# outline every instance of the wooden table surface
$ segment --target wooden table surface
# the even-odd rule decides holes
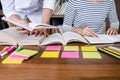
[[[26,49],[38,50],[38,54],[32,57],[28,60],[25,61],[21,64],[0,64],[0,80],[120,80],[120,60],[117,59],[102,53],[101,52],[102,59],[82,59],[84,58],[76,59],[60,59],[62,58],[54,59],[41,59],[40,56],[45,47],[46,46],[41,47],[37,46],[24,46],[25,50]],[[68,45],[77,45],[81,46],[81,44],[72,44],[74,43]],[[5,46],[0,46],[0,50],[1,49]],[[4,59],[0,59],[1,62]],[[101,46],[103,46],[102,44]]]

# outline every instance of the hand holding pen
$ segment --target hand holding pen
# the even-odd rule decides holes
[[[97,37],[98,39],[98,35],[97,34],[93,29],[89,28],[90,27],[86,24],[84,24],[83,34],[87,36]]]

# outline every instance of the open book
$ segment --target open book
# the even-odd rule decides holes
[[[120,34],[116,35],[110,35],[102,34],[98,34],[98,38],[93,37],[89,37],[85,36],[84,37],[89,43],[90,44],[100,44],[113,43],[120,42]]]
[[[39,45],[46,45],[51,44],[60,43],[64,45],[68,44],[66,43],[75,42],[81,42],[86,43],[90,45],[91,44],[106,44],[111,43],[120,42],[120,35],[114,35],[114,36],[102,34],[97,35],[100,36],[98,38],[92,37],[82,36],[76,33],[72,32],[66,32],[61,35],[60,33],[55,33],[44,39],[44,41],[41,41],[43,42]]]
[[[66,32],[62,34],[58,33],[55,33],[44,39],[40,45],[45,45],[59,43],[65,45],[68,43],[73,42],[79,42],[88,43],[82,36],[76,33],[72,32]]]
[[[1,36],[0,41],[0,45],[18,45],[16,44],[21,45],[39,45],[41,41],[44,37],[43,36],[39,37],[41,36],[37,37],[33,35],[31,36],[25,35],[18,33],[18,31],[14,28],[16,27],[11,27],[11,28],[0,30],[0,38]]]
[[[2,17],[1,19],[5,21],[13,24],[17,26],[24,27],[22,28],[26,29],[30,31],[33,31],[34,29],[47,28],[51,29],[54,28],[59,28],[48,24],[40,23],[32,23],[34,22],[29,23],[29,26],[26,26],[26,25],[16,21],[8,18]]]
[[[16,27],[11,27],[11,28],[0,30],[0,45],[18,45],[16,44],[21,45],[42,45],[57,44],[61,44],[66,45],[67,43],[74,42],[80,42],[90,44],[101,44],[120,42],[120,35],[110,36],[111,35],[100,34],[97,36],[99,36],[98,38],[92,37],[90,37],[82,36],[76,33],[72,32],[59,33],[55,33],[47,37],[41,36],[41,37],[39,36],[37,37],[33,35],[31,36],[20,34],[18,32],[15,28]]]

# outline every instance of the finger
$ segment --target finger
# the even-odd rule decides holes
[[[117,33],[119,32],[115,31],[115,35],[119,34]]]
[[[118,34],[117,31],[113,31],[112,35],[117,35]]]
[[[23,30],[18,32],[21,34],[29,34],[29,32],[25,30]]]
[[[35,33],[35,36],[37,36],[41,34],[41,33],[42,32],[38,31],[33,32]]]
[[[19,28],[18,26],[14,28],[17,30],[24,30],[24,28],[20,27]]]
[[[48,33],[46,32],[45,31],[43,35],[46,37],[48,37]]]
[[[91,36],[91,32],[90,34],[89,31],[88,31],[83,34],[86,36]]]
[[[108,35],[110,32],[110,30],[107,30],[106,34]]]
[[[89,28],[88,30],[90,35],[93,37],[98,37],[97,34],[96,32],[95,34],[95,31]]]
[[[107,35],[112,35],[113,31],[109,29],[107,32]]]
[[[29,35],[33,35],[35,33],[33,32],[29,32]]]

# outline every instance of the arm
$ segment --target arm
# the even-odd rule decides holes
[[[108,29],[106,33],[112,35],[116,35],[118,33],[119,25],[118,17],[116,12],[116,8],[114,0],[113,1],[113,2],[110,12],[108,16],[108,18],[110,22],[110,28]]]
[[[15,3],[14,5],[14,0],[1,0],[1,2],[3,10],[4,15],[8,18],[10,15],[16,14],[15,7],[14,9]]]
[[[21,18],[17,13],[15,9],[15,4],[14,0],[1,0],[2,8],[3,8],[3,12],[6,17],[19,22],[24,23],[27,25],[25,21],[21,19]],[[18,27],[15,28],[21,32],[19,33],[23,33],[28,34],[29,32],[28,31],[23,29],[24,28]],[[7,23],[10,25],[11,25],[11,24]],[[12,25],[12,26],[13,26],[14,25]]]
[[[43,23],[50,24],[50,19],[52,14],[52,10],[47,8],[44,8],[43,10],[42,17],[42,21],[41,22]]]
[[[15,4],[14,0],[1,0],[1,2],[3,10],[4,15],[8,18],[12,19],[16,21],[18,21],[23,20],[21,18],[17,13],[15,9]]]
[[[96,34],[95,31],[89,28],[88,29],[88,25],[87,27],[86,25],[84,29],[78,28],[73,27],[75,26],[72,27],[74,20],[74,18],[76,14],[76,9],[78,9],[74,6],[79,6],[79,4],[74,3],[77,1],[73,0],[69,0],[66,10],[65,17],[64,16],[63,30],[66,31],[71,31],[77,33],[81,35],[91,36],[95,36],[96,38]]]
[[[52,12],[54,8],[55,0],[44,0],[43,5],[42,20],[42,24],[43,23],[49,24],[50,23],[50,19],[52,15]]]
[[[50,24],[50,20],[52,13],[52,12],[54,8],[55,0],[45,0],[43,1],[43,5],[42,18],[41,23]],[[47,36],[49,34],[46,33],[46,29],[38,29],[34,31],[35,35],[43,35]]]

